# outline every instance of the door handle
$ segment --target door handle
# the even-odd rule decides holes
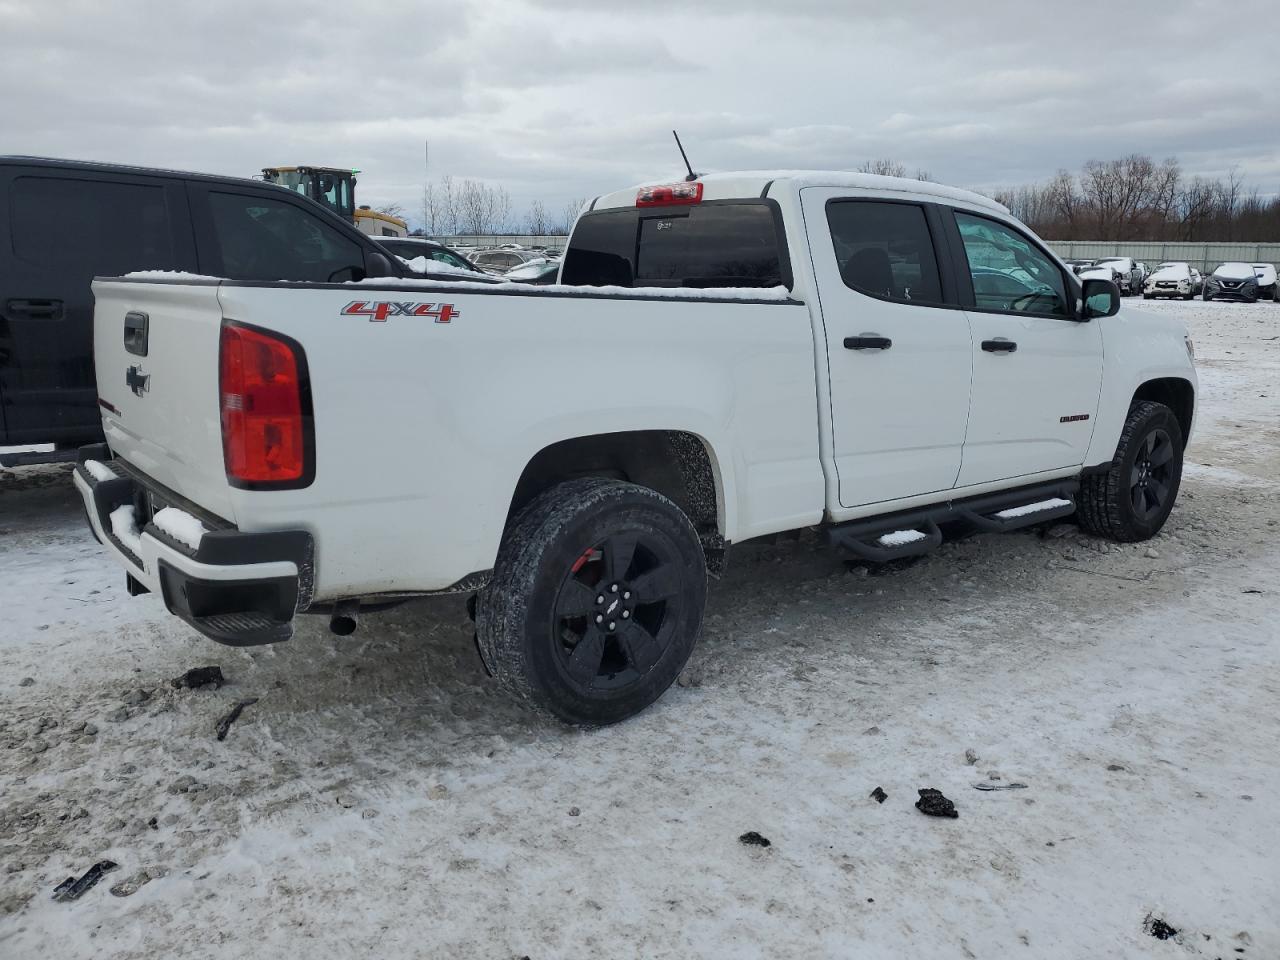
[[[143,312],[131,311],[125,314],[124,323],[124,346],[128,353],[143,357],[148,356],[148,341],[149,315]]]
[[[995,339],[982,341],[981,346],[983,351],[995,353],[1011,353],[1016,351],[1018,343],[1004,338],[997,338]]]
[[[19,318],[57,321],[62,319],[63,313],[63,301],[59,300],[35,299],[9,299],[6,304],[6,313]]]
[[[872,333],[873,334],[865,334],[855,337],[845,337],[842,343],[846,349],[856,350],[877,349],[882,350],[889,349],[892,345],[892,339]]]

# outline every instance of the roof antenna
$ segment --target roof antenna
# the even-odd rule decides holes
[[[694,172],[677,133],[674,129],[672,132],[679,150],[688,170],[688,174],[685,179],[687,183],[697,180],[698,175]]]

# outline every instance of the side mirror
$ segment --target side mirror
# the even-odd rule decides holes
[[[1113,281],[1100,279],[1086,279],[1083,283],[1081,320],[1110,317],[1118,313],[1121,303],[1119,288]]]
[[[399,275],[394,272],[389,260],[383,253],[369,250],[366,254],[366,276],[370,278],[387,277],[394,277]]]

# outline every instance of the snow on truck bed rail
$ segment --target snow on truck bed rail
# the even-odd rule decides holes
[[[596,286],[580,286],[557,284],[534,286],[513,284],[509,286],[463,281],[451,281],[421,278],[369,278],[364,280],[349,282],[349,286],[370,286],[377,287],[406,286],[450,290],[479,290],[491,293],[497,292],[516,293],[524,295],[548,293],[573,294],[584,296],[620,296],[684,299],[788,301],[792,294],[785,286],[701,288]]]
[[[457,281],[416,277],[380,277],[346,282],[344,286],[383,288],[410,287],[428,289],[498,292],[529,296],[551,293],[584,296],[622,296],[646,298],[769,301],[785,302],[791,299],[791,291],[784,286],[758,287],[721,287],[699,288],[595,286],[581,286],[553,284],[535,286],[515,284],[506,285],[489,282]],[[238,282],[222,278],[165,271],[139,271],[124,275],[123,279],[134,280],[141,279],[148,280]],[[313,285],[311,281],[294,281],[282,280],[275,282],[303,286]]]

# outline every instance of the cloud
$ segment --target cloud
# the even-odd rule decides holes
[[[952,183],[986,188],[1044,178],[1060,168],[1132,152],[1179,156],[1188,172],[1217,175],[1235,165],[1265,193],[1280,185],[1277,139],[1267,113],[1280,67],[1250,31],[1209,31],[1223,14],[1213,3],[1133,0],[1122,11],[1133,30],[1107,30],[1117,8],[1097,0],[1061,7],[1010,0],[868,2],[704,0],[699,4],[610,0],[397,0],[264,6],[260,0],[118,0],[114,2],[0,0],[0,152],[82,157],[250,176],[266,165],[308,162],[360,167],[360,202],[419,205],[425,141],[430,141],[431,173],[501,182],[521,207],[537,197],[550,206],[681,171],[669,130],[679,129],[697,169],[854,166],[869,158],[890,157]],[[1231,7],[1236,22],[1270,22],[1269,0],[1236,0]]]

